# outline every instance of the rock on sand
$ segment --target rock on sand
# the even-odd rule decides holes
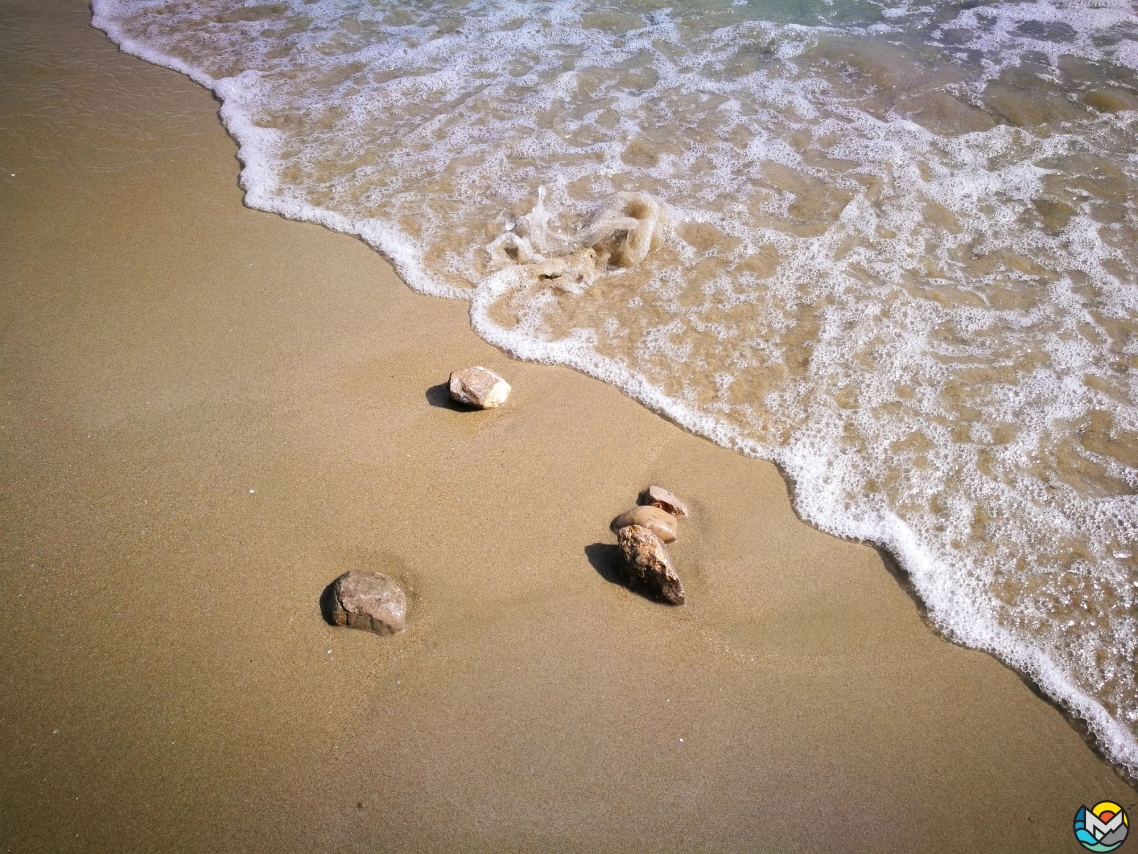
[[[408,608],[406,595],[396,582],[384,575],[370,571],[350,571],[336,579],[328,591],[324,605],[326,617],[335,624],[374,632],[383,636],[403,632]]]
[[[677,537],[677,520],[675,516],[655,506],[638,506],[615,518],[609,527],[615,532],[632,524],[647,528],[657,535],[665,543],[670,543],[675,541]]]
[[[689,514],[687,507],[678,497],[668,490],[652,484],[640,495],[640,505],[658,507],[676,517],[687,518]]]
[[[481,366],[474,366],[451,373],[449,380],[449,393],[451,398],[458,402],[483,409],[495,408],[505,403],[511,391],[511,387],[501,376]]]
[[[684,605],[685,597],[682,585],[671,563],[666,547],[659,537],[646,527],[635,525],[630,525],[620,529],[617,533],[618,542],[627,563],[630,586],[653,598],[657,598],[674,605]]]

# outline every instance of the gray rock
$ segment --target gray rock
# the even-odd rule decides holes
[[[677,537],[677,521],[676,517],[662,509],[654,506],[638,506],[615,518],[609,527],[615,532],[630,525],[637,525],[647,528],[657,535],[665,543],[670,543],[675,541]]]
[[[617,535],[619,545],[626,561],[630,587],[650,596],[675,605],[683,605],[686,599],[681,582],[672,565],[666,547],[659,537],[647,528],[637,525],[629,525],[618,530]]]
[[[404,630],[408,606],[407,597],[397,583],[387,576],[371,571],[350,571],[336,579],[329,589],[325,605],[326,616],[333,624],[370,631],[383,635],[396,634]]]
[[[689,514],[687,507],[681,500],[670,491],[658,486],[651,485],[640,495],[640,504],[659,508],[678,518],[688,518]]]
[[[481,366],[474,366],[451,373],[449,380],[449,393],[451,398],[458,402],[483,409],[495,408],[505,403],[512,388],[501,376]]]

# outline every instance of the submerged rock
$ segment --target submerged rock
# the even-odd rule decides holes
[[[350,571],[336,579],[327,592],[324,604],[326,619],[335,624],[370,631],[383,635],[395,634],[404,630],[408,607],[406,595],[396,582],[387,576],[371,571]]]
[[[652,598],[656,598],[675,605],[684,605],[685,595],[680,580],[673,567],[663,541],[648,528],[637,525],[629,525],[618,530],[617,535],[619,545],[626,561],[630,587]]]
[[[453,372],[449,379],[449,393],[451,398],[458,402],[484,409],[495,408],[505,403],[511,391],[511,386],[500,376],[480,365]]]
[[[665,543],[670,543],[675,541],[677,537],[677,521],[675,516],[656,506],[638,506],[615,518],[609,527],[615,532],[632,524],[647,528],[657,535]]]
[[[686,504],[668,490],[651,484],[640,496],[640,504],[659,508],[676,517],[683,518],[688,518],[689,514]]]

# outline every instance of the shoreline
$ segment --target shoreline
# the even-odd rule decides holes
[[[417,208],[412,212],[404,211],[402,225],[396,226],[388,218],[388,212],[372,211],[378,218],[359,210],[356,215],[343,212],[353,210],[351,205],[342,210],[335,204],[328,206],[321,202],[301,202],[290,191],[278,196],[275,179],[257,178],[275,171],[276,156],[272,152],[277,146],[267,139],[251,117],[259,108],[235,106],[246,101],[246,97],[239,94],[240,84],[235,90],[227,82],[213,78],[210,73],[225,73],[214,68],[213,72],[206,70],[212,67],[207,56],[200,56],[194,61],[180,59],[181,53],[177,48],[170,48],[174,53],[167,53],[149,43],[150,37],[139,40],[128,34],[133,31],[130,25],[116,19],[116,13],[109,9],[102,13],[97,12],[105,5],[96,0],[92,5],[97,13],[92,20],[94,25],[107,32],[113,42],[123,45],[126,52],[140,57],[147,61],[182,73],[214,92],[221,106],[219,114],[230,134],[238,145],[237,155],[243,166],[238,182],[246,189],[244,200],[246,206],[266,212],[281,214],[287,219],[324,225],[334,231],[359,237],[379,252],[381,256],[390,262],[402,280],[420,293],[444,296],[458,296],[463,294],[471,301],[470,318],[471,326],[480,338],[510,355],[523,360],[568,366],[616,387],[628,395],[689,432],[708,439],[721,446],[755,458],[774,462],[782,472],[792,494],[792,500],[799,518],[818,529],[848,540],[873,544],[887,549],[910,574],[910,581],[918,591],[930,614],[934,615],[937,630],[964,646],[990,653],[1021,674],[1030,674],[1029,678],[1055,702],[1060,710],[1071,709],[1071,714],[1084,720],[1094,734],[1095,744],[1133,781],[1133,775],[1138,767],[1138,747],[1133,734],[1124,723],[1129,708],[1126,690],[1115,687],[1113,691],[1102,686],[1101,681],[1111,682],[1110,673],[1128,669],[1125,657],[1125,640],[1119,641],[1114,619],[1102,614],[1100,619],[1094,619],[1093,609],[1081,622],[1083,634],[1081,647],[1085,649],[1096,640],[1102,645],[1100,651],[1106,651],[1106,658],[1090,666],[1090,672],[1083,672],[1088,666],[1087,662],[1070,659],[1063,654],[1064,644],[1055,645],[1054,639],[1065,632],[1046,615],[1033,630],[1024,630],[1024,622],[1034,625],[1030,600],[1036,600],[1046,612],[1059,606],[1053,601],[1048,603],[1049,595],[1039,599],[1030,595],[1027,601],[1016,602],[1018,597],[1010,594],[1004,583],[997,583],[994,579],[1001,577],[1004,567],[1009,563],[1027,562],[1022,578],[1010,584],[1024,584],[1027,588],[1045,583],[1039,579],[1051,577],[1049,584],[1056,584],[1062,587],[1063,583],[1055,574],[1060,568],[1053,565],[1048,553],[1065,552],[1067,546],[1048,540],[1051,531],[1037,527],[1030,521],[1039,514],[1031,502],[1017,504],[1018,496],[1025,496],[1041,484],[1032,477],[1020,482],[1013,476],[1004,483],[1002,499],[989,494],[982,498],[986,491],[985,481],[971,484],[974,488],[957,495],[947,484],[958,479],[968,480],[970,467],[976,460],[969,462],[970,448],[974,451],[978,447],[967,441],[962,443],[946,439],[943,433],[937,439],[937,430],[933,429],[931,434],[924,428],[918,428],[917,433],[924,438],[919,440],[905,431],[890,435],[898,448],[929,442],[935,447],[940,461],[932,470],[952,469],[959,464],[956,475],[944,479],[934,474],[929,480],[916,475],[921,484],[912,483],[905,489],[916,489],[915,494],[936,495],[929,503],[941,506],[948,504],[957,505],[957,511],[950,516],[938,519],[936,513],[929,514],[918,509],[923,503],[919,498],[906,509],[902,509],[906,503],[899,494],[893,494],[899,487],[895,484],[881,492],[878,488],[881,481],[892,482],[896,474],[912,464],[915,470],[924,468],[927,461],[921,451],[914,451],[918,455],[910,459],[903,452],[898,459],[909,459],[908,463],[895,461],[891,466],[876,471],[876,476],[872,477],[864,470],[858,473],[872,457],[857,453],[856,447],[866,442],[880,444],[890,430],[872,414],[868,421],[877,421],[877,427],[869,427],[869,432],[863,435],[860,429],[853,426],[858,419],[847,420],[833,409],[834,405],[840,410],[847,408],[834,398],[827,403],[823,402],[812,418],[827,423],[833,415],[838,423],[845,423],[847,430],[853,431],[847,436],[853,443],[845,443],[837,433],[831,431],[826,439],[819,441],[819,437],[804,442],[803,424],[794,428],[795,417],[783,423],[782,429],[788,431],[782,441],[776,440],[767,441],[762,438],[767,428],[750,431],[746,424],[748,417],[739,418],[740,408],[729,403],[730,397],[725,387],[718,390],[715,405],[706,402],[707,379],[716,372],[710,367],[696,375],[680,369],[672,380],[682,377],[685,391],[682,395],[673,387],[672,392],[665,392],[663,388],[671,383],[666,370],[662,377],[658,365],[652,366],[652,358],[646,353],[636,356],[630,351],[614,358],[603,353],[614,345],[619,352],[621,347],[614,341],[609,341],[607,346],[578,346],[570,341],[576,338],[576,331],[568,339],[560,336],[569,327],[559,327],[561,332],[551,331],[551,336],[535,333],[518,332],[526,323],[514,328],[510,319],[513,309],[505,309],[505,302],[513,303],[514,297],[506,297],[521,281],[514,279],[520,268],[487,276],[468,293],[464,288],[446,284],[439,276],[444,275],[441,269],[429,271],[424,260],[417,256],[417,250],[408,251],[406,234],[417,233],[418,227],[415,222],[425,217],[432,219],[437,213],[428,213],[428,208]],[[639,312],[633,312],[618,323],[616,316],[610,316],[603,326],[614,324],[616,338],[623,338],[630,342],[640,337],[640,343],[635,346],[637,350],[646,345],[646,351],[655,350],[659,341],[651,343],[658,334],[666,333],[671,326],[639,329]],[[972,542],[977,526],[964,524],[970,513],[976,518],[1003,519],[1003,523],[991,523],[1004,532],[989,540],[999,542],[1007,538],[1016,540],[1020,545],[1020,549],[990,551],[979,542]],[[956,380],[937,379],[941,367],[934,357],[932,366],[926,364],[921,380],[915,378],[923,372],[918,369],[911,379],[937,396],[948,388],[955,388]],[[835,365],[834,351],[828,344],[817,350],[814,345],[823,345],[822,339],[814,340],[810,334],[800,344],[814,355],[805,361],[812,365]],[[825,402],[845,380],[821,367],[815,375],[820,393],[817,397]],[[593,300],[598,291],[603,293],[604,289],[589,287],[597,314],[577,318],[575,322],[600,334],[602,325],[597,322],[600,315],[611,313],[612,305],[603,308]],[[869,394],[864,404],[857,408],[864,414],[886,411],[899,401]],[[1097,546],[1090,543],[1072,546],[1072,551],[1080,553],[1087,548],[1104,560],[1099,570],[1108,574],[1114,569],[1109,556],[1095,549],[1106,546],[1101,540],[1102,531]],[[855,384],[867,390],[874,385],[880,388],[881,377],[875,370],[867,368],[868,374]],[[614,278],[612,282],[617,297],[628,288],[642,286],[654,289],[656,285],[641,279],[636,282],[624,282],[622,287]],[[702,345],[692,341],[695,351],[704,350],[701,360],[707,360],[707,347],[717,351],[723,349],[708,339]],[[551,293],[542,298],[518,298],[531,305],[522,314],[527,314],[531,309],[541,314],[537,306],[544,299],[551,298]],[[730,323],[715,335],[736,335],[747,326]],[[992,411],[979,419],[984,422],[991,418],[1003,421],[1015,421],[1019,419]],[[901,335],[901,341],[911,332],[915,340],[922,338],[922,323],[916,322],[915,328]],[[484,211],[476,218],[487,223],[501,215],[501,210],[492,213]],[[688,394],[705,398],[705,406],[689,405],[685,399]],[[810,400],[815,397],[814,392],[805,392],[798,400],[799,405],[812,407]],[[731,386],[732,370],[716,375],[716,386],[722,381]],[[1066,510],[1077,514],[1078,499],[1071,505],[1072,495],[1066,495]],[[690,319],[692,329],[706,322],[706,317],[700,319],[697,311]],[[1029,407],[1020,415],[1032,420],[1038,413],[1038,407]],[[766,310],[752,311],[752,315],[760,317],[773,310],[777,313],[778,307],[767,304]],[[779,406],[769,412],[771,424],[780,422]],[[1061,465],[1059,470],[1051,472],[1047,477],[1063,479],[1067,477]],[[267,120],[271,126],[280,123],[289,124],[288,115],[283,115],[274,120]],[[780,337],[777,329],[767,328],[766,335],[759,333],[756,338],[761,339],[767,336]],[[908,394],[907,385],[900,385],[894,390],[902,399]],[[972,423],[973,417],[970,411],[962,410],[960,415],[964,422]],[[943,318],[938,325],[968,322],[959,317],[954,320]],[[935,416],[935,406],[924,414],[935,424],[940,416]],[[1034,350],[1038,346],[1048,351],[1051,345],[1038,341],[1028,348]],[[460,277],[466,285],[472,285],[478,276],[468,271],[474,277],[467,281],[467,274]],[[851,468],[841,462],[843,458],[849,460],[860,460],[862,464],[854,464]],[[962,561],[956,552],[959,546],[970,556]],[[796,362],[795,355],[785,352],[786,364]],[[1056,498],[1052,509],[1056,510],[1065,503],[1064,499]],[[1094,688],[1095,674],[1099,677],[1102,694]],[[785,408],[794,411],[797,405],[784,401]],[[938,334],[926,327],[923,333],[934,337]],[[947,399],[941,402],[951,411],[953,404]],[[1021,340],[1013,346],[1017,353],[1024,344]],[[345,127],[344,132],[348,138],[353,138],[353,132]],[[1023,92],[1021,96],[1030,102],[1031,92]],[[656,202],[648,200],[648,209],[656,209]],[[677,221],[670,226],[683,230],[684,226]],[[833,261],[835,268],[842,267],[841,262],[836,257]],[[865,512],[867,505],[875,507],[878,512]],[[1130,583],[1120,580],[1121,589],[1127,589]],[[306,145],[297,138],[294,143],[303,149]],[[288,172],[293,170],[282,162],[278,165]],[[1036,403],[1043,404],[1048,397],[1045,393]],[[1003,463],[1015,465],[1005,454]],[[468,235],[477,244],[482,237]],[[871,353],[861,353],[864,357],[874,361]],[[1060,512],[1061,516],[1071,522],[1067,512]],[[1019,458],[1018,452],[1009,451],[1012,458]],[[680,316],[673,321],[687,325]],[[813,321],[806,321],[803,328],[810,328]],[[846,318],[845,323],[856,323],[852,317]],[[962,430],[964,425],[957,423],[954,430]],[[973,506],[972,512],[960,508],[964,506]],[[1096,405],[1093,401],[1084,401],[1088,407]],[[919,299],[918,304],[909,308],[920,311]],[[704,365],[716,364],[714,357]],[[740,410],[746,410],[750,407],[744,402]],[[327,162],[322,168],[336,168]],[[1110,368],[1100,364],[1094,370]],[[1030,263],[1026,257],[1021,256],[1022,263]],[[498,309],[505,313],[495,319]],[[648,371],[647,375],[640,374],[641,367]],[[1006,587],[1003,592],[996,592],[1001,585]],[[284,184],[289,186],[293,182],[286,178]],[[663,253],[670,251],[665,246],[660,247]],[[1093,527],[1085,515],[1082,520]],[[411,244],[420,245],[418,240],[410,240]],[[934,235],[927,235],[928,239],[936,241]],[[690,345],[680,344],[681,351]],[[1058,456],[1068,455],[1069,448]],[[645,379],[648,375],[655,376],[654,380]],[[809,305],[812,300],[808,297],[804,303]],[[1120,559],[1116,549],[1113,558]],[[297,104],[298,109],[305,110],[302,104]],[[1018,482],[1018,486],[1012,487],[1010,482]],[[588,338],[593,334],[586,332],[584,337]],[[1050,542],[1050,547],[1044,547],[1044,542]],[[299,181],[298,190],[305,182]],[[461,226],[455,222],[455,227],[461,230]],[[468,240],[464,238],[462,242],[464,247]],[[461,254],[461,248],[452,247]],[[671,332],[664,336],[670,340]],[[727,414],[735,409],[734,416]],[[1061,527],[1064,523],[1058,521],[1057,526]],[[1122,638],[1127,634],[1122,628]],[[983,295],[973,294],[984,300]],[[1103,488],[1112,489],[1107,483]],[[1108,708],[1115,708],[1113,715]],[[513,97],[525,97],[515,93]],[[1126,617],[1120,617],[1123,625]],[[555,285],[552,293],[558,292]],[[793,399],[797,396],[788,392]],[[758,330],[751,330],[752,336]],[[1099,626],[1105,620],[1106,626]],[[799,187],[799,192],[807,192]],[[306,193],[302,189],[301,198]],[[827,298],[821,294],[823,302]],[[822,351],[830,351],[824,356]],[[702,385],[702,393],[697,391]],[[978,387],[977,392],[984,396]],[[1022,574],[1016,571],[1013,576]],[[941,385],[940,392],[935,391]],[[970,526],[973,533],[967,531]]]
[[[209,93],[176,73],[117,52],[78,2],[19,3],[4,41],[3,193],[0,226],[12,251],[0,304],[0,460],[5,508],[0,544],[5,690],[0,719],[6,767],[0,778],[0,850],[488,850],[657,851],[661,850],[1006,851],[1077,850],[1070,827],[1078,806],[1109,798],[1131,808],[1137,792],[1091,751],[1060,712],[989,655],[953,645],[933,632],[874,547],[825,536],[796,519],[780,471],[689,434],[611,388],[571,370],[514,361],[473,335],[464,304],[415,294],[361,241],[242,207],[234,149]],[[694,509],[671,550],[690,603],[676,610],[645,601],[610,581],[613,542],[607,525],[651,481],[673,490]],[[387,571],[414,587],[408,632],[391,640],[324,624],[317,603],[324,586],[348,568]],[[451,411],[433,393],[451,369],[483,363],[515,386],[507,406],[483,414]]]

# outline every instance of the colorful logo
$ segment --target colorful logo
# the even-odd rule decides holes
[[[1127,838],[1129,823],[1125,810],[1118,804],[1108,801],[1101,801],[1089,810],[1081,805],[1074,818],[1074,832],[1077,840],[1085,849],[1095,852],[1108,852],[1117,849]]]

